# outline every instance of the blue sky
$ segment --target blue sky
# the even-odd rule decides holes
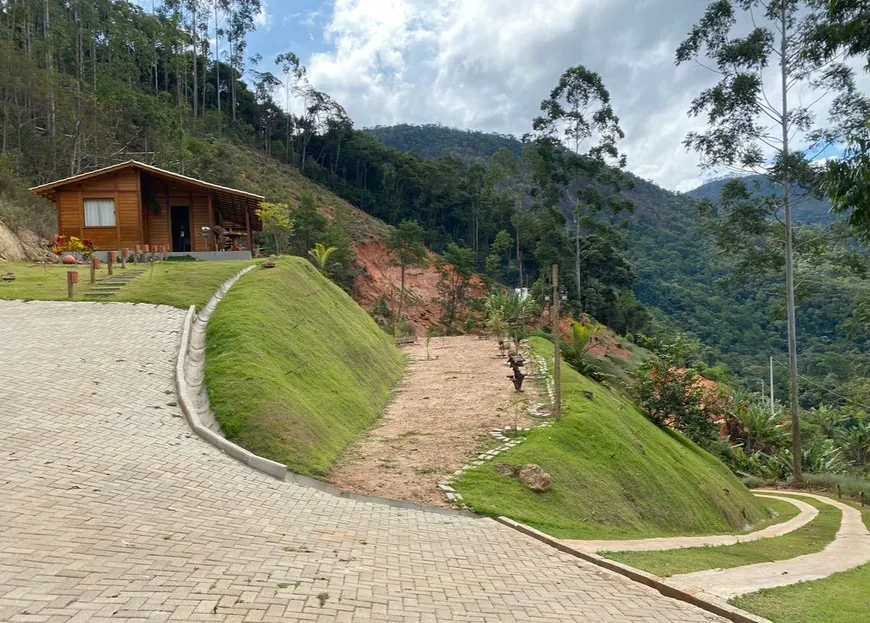
[[[249,36],[249,56],[258,53],[264,57],[259,69],[281,74],[271,61],[280,53],[294,51],[307,67],[310,83],[342,103],[357,127],[399,123],[439,123],[454,127],[521,135],[527,131],[541,103],[567,67],[582,64],[602,75],[626,136],[621,148],[628,154],[628,169],[669,189],[687,191],[716,174],[699,171],[697,157],[681,145],[687,132],[703,128],[703,120],[690,118],[686,113],[694,96],[715,82],[715,75],[700,66],[674,64],[674,51],[703,13],[710,0],[264,0],[264,10],[257,20],[257,31]],[[861,71],[860,86],[870,92],[870,77]],[[772,101],[780,96],[773,85],[769,94]],[[801,91],[794,96],[810,98],[814,93]],[[284,103],[283,93],[275,93],[276,101]]]

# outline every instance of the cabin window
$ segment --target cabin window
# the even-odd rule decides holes
[[[116,224],[114,199],[84,199],[84,215],[85,227],[114,227]]]

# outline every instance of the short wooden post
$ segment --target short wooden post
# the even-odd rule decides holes
[[[558,265],[553,263],[552,268],[553,295],[553,305],[551,311],[551,322],[554,347],[554,387],[553,410],[554,416],[556,420],[561,420],[561,377],[560,316],[559,312],[560,306],[560,294],[558,284]]]
[[[108,262],[107,267],[108,275],[111,276],[114,274],[114,265],[117,260],[117,253],[114,251],[110,251],[108,254]]]
[[[78,272],[70,270],[71,271],[67,271],[68,298],[70,299],[74,298],[74,287],[78,282]]]
[[[135,246],[134,262],[138,262],[137,263],[141,261],[141,245],[135,245]]]
[[[129,255],[129,249],[126,248],[122,250],[121,263],[121,267],[122,269],[126,269],[126,265],[127,259]]]
[[[93,284],[96,282],[96,276],[97,260],[96,256],[92,255],[90,259],[90,283]]]
[[[837,484],[837,489],[838,499],[842,499],[841,485],[839,484]]]
[[[860,493],[861,506],[864,507],[865,505],[865,495],[863,489]]]

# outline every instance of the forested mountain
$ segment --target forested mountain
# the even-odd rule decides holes
[[[798,199],[794,205],[793,217],[797,223],[802,223],[820,225],[829,225],[837,220],[835,216],[830,213],[830,204],[827,200],[817,198],[808,193],[804,189],[798,188],[796,192]],[[717,202],[721,195],[724,185],[735,178],[729,177],[712,180],[688,192],[691,197],[701,200],[705,199]],[[769,180],[758,175],[743,177],[744,181],[755,196],[772,196],[781,197],[781,190],[774,186]]]
[[[695,217],[697,205],[694,197],[671,192],[632,175],[634,188],[622,193],[635,204],[625,236],[625,255],[637,277],[633,287],[638,300],[657,311],[657,318],[671,329],[686,330],[700,339],[711,361],[723,362],[746,379],[764,379],[769,355],[784,362],[786,350],[786,320],[784,310],[784,287],[776,279],[762,279],[741,287],[728,283],[733,270],[728,257],[719,253],[706,238]],[[870,297],[870,284],[827,262],[813,269],[802,269],[800,281],[799,339],[802,371],[813,383],[804,385],[805,405],[833,398],[818,386],[832,389],[870,371],[870,342],[856,328],[856,305]],[[404,150],[421,149],[420,155],[431,159],[462,154],[471,159],[486,159],[501,148],[520,154],[524,146],[517,138],[452,129],[437,125],[420,126],[399,125],[365,130],[393,147]],[[807,202],[802,213],[812,223],[824,222],[819,213],[827,211],[819,201],[814,205]],[[778,390],[786,395],[786,368],[777,366],[775,373]],[[704,186],[710,199],[716,186],[712,183]]]
[[[433,160],[448,157],[454,157],[472,161],[489,159],[502,149],[507,149],[519,158],[522,154],[522,144],[513,136],[470,130],[460,130],[436,124],[428,124],[420,126],[405,124],[399,124],[391,126],[378,126],[362,130],[375,137],[385,145],[402,151],[409,152],[428,160]]]

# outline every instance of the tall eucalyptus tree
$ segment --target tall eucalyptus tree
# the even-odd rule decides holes
[[[811,188],[817,181],[815,162],[855,124],[856,116],[868,110],[867,100],[856,89],[852,70],[841,62],[842,56],[826,58],[811,53],[815,44],[812,35],[821,17],[816,0],[715,0],[676,51],[676,65],[695,63],[710,70],[718,81],[695,98],[689,111],[691,117],[706,117],[707,130],[687,134],[685,146],[699,154],[702,168],[760,174],[781,188],[780,196],[755,200],[740,180],[731,182],[725,192],[721,216],[717,207],[708,206],[708,214],[728,226],[713,228],[721,247],[747,258],[768,258],[757,265],[784,269],[786,286],[793,469],[794,480],[802,480],[802,447],[800,430],[795,291],[795,249],[793,211],[799,188]],[[827,107],[825,122],[817,123],[815,110]]]

